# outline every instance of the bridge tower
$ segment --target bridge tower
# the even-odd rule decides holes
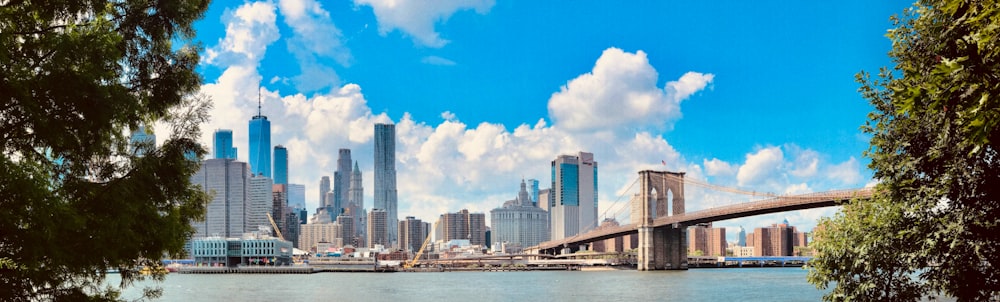
[[[642,271],[653,270],[687,270],[687,252],[686,227],[678,224],[656,228],[653,227],[653,220],[660,217],[683,214],[685,210],[684,203],[684,172],[673,172],[645,170],[639,172],[641,186],[640,198],[632,201],[639,204],[632,205],[639,207],[640,217],[633,217],[638,225],[638,270]]]

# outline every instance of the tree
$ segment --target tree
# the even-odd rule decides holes
[[[199,164],[189,156],[202,157],[206,152],[196,141],[200,126],[207,118],[207,99],[193,95],[201,81],[194,69],[198,63],[198,46],[190,46],[194,33],[191,23],[203,15],[209,1],[97,0],[70,0],[38,1],[13,0],[0,2],[0,103],[0,242],[0,301],[52,300],[117,300],[117,290],[102,286],[107,269],[121,270],[121,288],[141,279],[140,268],[158,267],[163,256],[182,253],[184,241],[194,232],[189,221],[203,217],[205,195],[188,181]],[[142,157],[128,144],[127,131],[162,120],[171,127],[170,137],[159,147],[144,145]]]
[[[1000,104],[1000,5],[995,1],[958,1],[922,0],[892,19],[896,28],[887,34],[894,46],[889,54],[896,64],[893,69],[883,68],[875,80],[864,72],[858,74],[859,90],[874,108],[862,130],[872,136],[870,149],[865,152],[878,183],[870,200],[853,200],[831,219],[821,220],[813,246],[817,255],[810,264],[809,281],[821,288],[833,287],[825,300],[886,300],[913,301],[936,295],[952,296],[961,301],[1000,301],[1000,151]]]

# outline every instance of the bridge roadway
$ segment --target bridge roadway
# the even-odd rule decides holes
[[[744,217],[806,209],[834,206],[854,198],[869,199],[872,195],[871,188],[840,190],[798,195],[783,196],[762,200],[712,208],[683,214],[655,218],[651,224],[653,228],[672,225],[676,225],[684,227],[697,224]],[[559,240],[543,242],[536,246],[525,249],[530,251],[555,250],[560,248],[614,238],[638,232],[638,225],[633,223],[625,225],[597,229],[590,232]]]

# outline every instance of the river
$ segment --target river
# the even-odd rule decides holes
[[[720,269],[692,269],[685,271],[638,272],[633,270],[617,271],[543,271],[519,272],[371,273],[263,274],[204,275],[200,274],[169,274],[163,283],[145,281],[125,291],[125,298],[132,300],[140,294],[142,286],[159,285],[164,291],[160,301],[441,301],[735,301],[819,301],[824,294],[806,281],[806,270],[799,268],[724,268]],[[108,283],[117,284],[119,275],[109,275]]]

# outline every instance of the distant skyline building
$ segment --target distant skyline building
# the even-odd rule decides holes
[[[323,208],[327,207],[328,203],[326,197],[328,192],[330,192],[331,186],[331,181],[329,176],[322,176],[319,185],[319,208]]]
[[[338,151],[337,169],[334,174],[333,190],[335,194],[335,199],[333,202],[335,210],[346,208],[349,202],[349,190],[352,173],[352,167],[351,150],[349,149],[343,148]]]
[[[397,186],[396,185],[395,154],[395,125],[378,123],[374,125],[374,203],[373,208],[386,210],[387,214],[387,230],[389,233],[388,240],[392,246],[398,244]]]
[[[247,183],[251,173],[248,164],[230,159],[207,159],[202,162],[198,170],[190,179],[192,184],[200,185],[204,192],[213,198],[206,206],[205,217],[203,221],[191,221],[196,230],[193,238],[216,236],[227,238],[241,236],[245,231],[245,208],[247,200]]]
[[[384,209],[373,209],[368,213],[367,226],[367,242],[369,248],[373,248],[377,245],[381,245],[385,248],[389,243],[387,239],[388,233],[386,229],[386,222],[387,214]]]
[[[458,212],[442,214],[439,219],[439,223],[442,236],[436,240],[446,242],[452,240],[469,240],[472,245],[486,246],[486,236],[485,213],[470,213],[466,208]]]
[[[536,245],[549,239],[549,232],[548,213],[534,205],[526,182],[522,180],[519,193],[515,199],[507,201],[499,208],[491,210],[491,234],[494,247],[503,247],[505,252],[520,251],[524,248]]]
[[[737,241],[737,245],[741,247],[743,247],[747,246],[747,235],[745,230],[741,225],[739,228]]]
[[[288,206],[298,210],[302,210],[305,209],[305,186],[301,184],[288,184]]]
[[[214,153],[214,158],[225,159],[237,159],[237,148],[234,147],[233,140],[233,132],[229,129],[217,129],[214,133],[213,137]]]
[[[131,133],[130,140],[130,145],[133,152],[138,156],[143,156],[147,151],[151,151],[156,149],[156,136],[150,131],[148,131],[144,125],[140,125],[136,130]]]
[[[535,179],[527,179],[527,191],[531,199],[532,205],[539,208],[539,181]]]
[[[725,228],[716,228],[709,226],[692,226],[688,228],[688,255],[695,255],[697,251],[703,256],[726,256],[726,232]]]
[[[362,173],[358,166],[357,160],[355,161],[353,169],[351,173],[349,189],[348,190],[348,203],[354,204],[363,209],[364,207],[363,184]]]
[[[274,147],[274,160],[273,164],[274,170],[274,184],[288,184],[288,151],[283,145],[278,145]]]
[[[570,155],[561,155],[551,162],[552,188],[554,195],[554,204],[550,210],[552,230],[551,240],[558,240],[589,231],[597,226],[598,188],[598,165],[592,153],[580,152],[576,156]]]
[[[425,229],[425,225],[421,220],[411,216],[407,216],[404,220],[400,221],[399,225],[400,243],[400,249],[404,251],[412,252],[414,253],[418,251],[428,234],[429,230]]]
[[[258,114],[249,121],[249,163],[254,175],[262,175],[266,177],[272,177],[271,168],[272,168],[271,155],[271,132],[270,123],[265,115],[261,114],[260,100],[258,100]]]
[[[257,175],[253,175],[248,179],[246,211],[246,224],[244,232],[249,232],[258,231],[260,227],[272,228],[266,214],[272,213],[273,201],[273,180],[267,176]]]

